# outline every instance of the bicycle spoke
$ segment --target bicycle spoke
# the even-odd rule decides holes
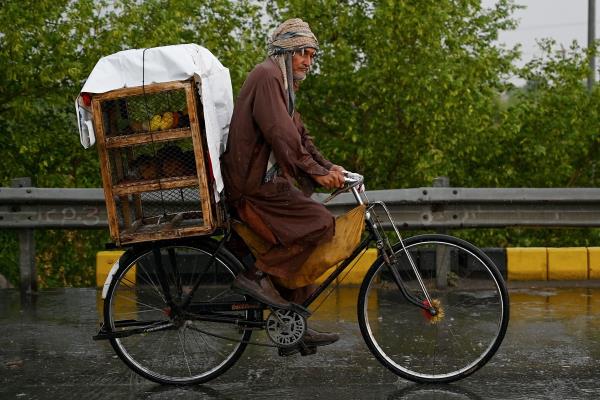
[[[159,344],[156,354],[162,354],[163,345],[167,342],[167,336],[169,336],[166,331],[162,332],[158,332],[160,333],[160,337]],[[140,341],[140,345],[144,345],[146,343],[142,344]]]
[[[140,301],[136,298],[132,298],[128,296],[122,295],[124,294],[120,294],[116,297],[120,300],[128,301],[129,302],[134,304],[143,306],[151,310],[156,311],[163,313],[163,310],[157,307],[155,307],[151,305]]]
[[[193,334],[194,332],[195,334],[191,336],[194,338],[195,346],[195,348],[202,352],[206,355],[208,354],[206,350],[203,349],[201,343],[198,341],[199,333],[192,330]]]
[[[147,270],[142,266],[140,266],[141,271],[145,274],[145,276],[151,284],[151,286],[164,303],[166,303],[166,299],[163,294],[162,291],[156,283],[151,277]]]
[[[225,298],[231,298],[229,286],[240,269],[239,264],[230,265],[230,259],[215,257],[211,263],[212,253],[199,247],[187,246],[171,246],[142,252],[136,256],[129,256],[130,264],[119,271],[107,294],[105,305],[109,311],[105,323],[112,330],[117,330],[115,322],[121,320],[135,320],[135,327],[143,327],[151,331],[140,335],[133,335],[111,340],[113,347],[134,371],[156,382],[181,384],[204,382],[215,377],[227,369],[239,358],[251,334],[250,330],[239,331],[228,322],[210,321],[210,332],[205,332],[201,329],[194,329],[199,322],[193,320],[194,314],[186,314],[186,308],[180,309],[178,302],[195,287],[194,302],[201,302],[203,307],[210,307],[211,302],[218,302]],[[126,279],[125,274],[137,265],[137,280]],[[229,313],[242,320],[248,316],[248,310]],[[165,292],[167,283],[174,302],[167,304]],[[162,278],[158,272],[159,254],[164,262]],[[163,330],[160,325],[170,321],[176,329]],[[223,331],[231,338],[218,339]],[[238,295],[239,300],[245,298]]]
[[[181,346],[183,357],[185,361],[186,365],[186,366],[190,377],[192,374],[191,369],[189,364],[187,356],[185,350],[184,343],[185,341],[181,339],[182,332],[178,331],[178,335],[180,344]],[[185,330],[183,333],[184,337],[185,335]]]
[[[206,345],[206,347],[210,348],[218,353],[220,354],[218,355],[224,356],[224,354],[219,350],[215,347],[209,344],[207,340],[206,339],[205,335],[200,335],[200,337]]]

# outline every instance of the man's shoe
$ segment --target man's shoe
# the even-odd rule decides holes
[[[307,328],[306,332],[303,337],[302,340],[306,346],[323,346],[335,343],[339,340],[339,335],[335,333],[320,332],[310,328]]]
[[[285,357],[293,355],[300,352],[302,356],[315,354],[318,346],[323,346],[332,344],[339,340],[339,335],[335,333],[320,332],[308,327],[306,332],[302,339],[301,343],[295,346],[287,348],[278,348],[278,355]]]
[[[307,346],[300,343],[295,346],[284,348],[278,348],[278,355],[283,357],[287,357],[295,354],[299,352],[303,356],[314,355],[317,351],[317,346]]]
[[[251,272],[245,272],[238,275],[231,285],[232,289],[240,293],[246,294],[263,303],[276,308],[288,309],[291,307],[291,303],[287,300],[283,299],[272,283],[268,275],[263,273],[259,274]]]

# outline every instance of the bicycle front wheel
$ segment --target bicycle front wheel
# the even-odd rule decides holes
[[[195,311],[203,308],[209,310],[213,304],[244,301],[245,297],[230,291],[230,284],[242,267],[232,255],[222,248],[215,256],[216,246],[214,242],[205,241],[191,245],[159,245],[125,253],[120,261],[121,265],[109,287],[104,305],[105,330],[118,334],[137,329],[144,332],[116,338],[110,340],[115,352],[134,371],[150,380],[164,384],[191,384],[205,382],[218,376],[234,364],[243,352],[252,332],[230,322],[219,322],[218,317],[208,321],[203,315],[243,320],[248,318],[249,311],[230,311],[212,315],[209,311]],[[193,290],[193,295],[187,307],[184,302]]]
[[[484,365],[498,349],[507,329],[509,314],[508,294],[503,279],[492,261],[479,249],[465,241],[450,236],[433,234],[412,237],[404,241],[407,252],[398,244],[395,249],[396,261],[394,267],[399,274],[404,290],[423,305],[429,304],[420,284],[426,287],[432,305],[439,312],[434,315],[407,300],[394,279],[390,268],[380,257],[368,271],[360,290],[358,304],[358,318],[362,334],[370,350],[382,364],[398,375],[415,382],[449,382],[461,379],[471,374]],[[413,269],[416,268],[421,278],[421,284]]]

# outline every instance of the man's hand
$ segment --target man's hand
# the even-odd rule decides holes
[[[342,173],[346,171],[342,166],[336,165],[334,164],[330,169],[330,171],[338,171]]]
[[[340,188],[344,186],[344,176],[342,172],[334,169],[332,168],[327,175],[319,176],[321,175],[312,175],[313,179],[320,185],[328,189],[333,189]]]

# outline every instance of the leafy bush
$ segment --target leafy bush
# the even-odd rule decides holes
[[[37,1],[35,13],[15,0],[6,0],[0,9],[0,142],[3,158],[0,168],[0,185],[9,186],[13,177],[30,176],[37,187],[97,187],[101,185],[96,151],[82,149],[78,141],[73,102],[86,77],[100,57],[120,50],[190,42],[206,46],[230,69],[235,94],[252,67],[266,56],[266,38],[277,21],[297,15],[308,21],[323,47],[315,71],[298,92],[298,108],[324,154],[337,163],[365,174],[370,189],[428,186],[436,176],[449,176],[452,186],[479,187],[556,187],[595,186],[600,96],[598,86],[589,94],[583,83],[587,75],[587,59],[593,53],[574,45],[567,51],[557,54],[554,42],[540,43],[546,54],[518,70],[513,64],[519,51],[497,45],[498,31],[515,28],[511,15],[517,6],[510,0],[500,0],[491,8],[484,8],[478,0],[336,1],[273,0],[263,3],[246,0],[191,0]],[[93,283],[94,253],[103,248],[107,232],[57,231],[36,231],[37,261],[41,286],[86,286]],[[485,246],[544,244],[576,245],[597,243],[598,230],[548,230],[510,229],[456,232]],[[16,283],[18,275],[15,232],[1,232],[0,272]],[[513,75],[528,80],[525,88],[514,88],[507,80]]]

